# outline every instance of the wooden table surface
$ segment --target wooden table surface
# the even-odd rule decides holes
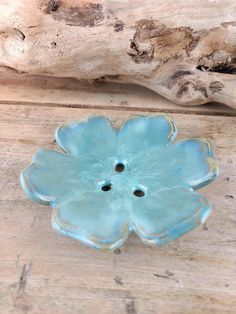
[[[83,84],[69,79],[9,78],[0,78],[0,247],[0,314],[17,313],[64,314],[70,313],[89,314],[100,314],[203,313],[236,313],[236,142],[236,112],[221,105],[210,105],[189,108],[177,106],[141,87],[99,83],[95,85]],[[87,248],[75,240],[61,236],[52,230],[50,223],[51,209],[37,204],[27,199],[19,185],[19,172],[30,163],[32,156],[39,147],[55,148],[54,131],[58,125],[65,120],[85,117],[96,114],[109,116],[116,125],[120,125],[124,119],[135,114],[150,114],[155,112],[167,112],[175,121],[179,130],[178,138],[193,136],[203,136],[213,140],[221,174],[217,181],[201,190],[213,204],[213,212],[206,224],[169,245],[158,248],[146,246],[133,234],[124,246],[112,253],[104,253]]]

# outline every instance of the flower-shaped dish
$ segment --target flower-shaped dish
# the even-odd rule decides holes
[[[127,120],[120,129],[115,129],[109,120],[104,117],[96,116],[83,121],[76,121],[63,124],[56,130],[56,140],[64,153],[46,149],[40,149],[33,158],[32,164],[21,173],[21,184],[25,192],[32,200],[42,204],[50,205],[53,209],[52,220],[52,226],[62,234],[75,238],[92,247],[100,249],[115,249],[124,243],[130,232],[135,232],[145,243],[160,245],[175,239],[198,226],[206,220],[209,215],[211,208],[206,198],[194,191],[208,184],[218,176],[218,168],[215,161],[212,144],[204,138],[191,138],[174,142],[177,131],[173,121],[163,113],[152,116],[139,116]]]

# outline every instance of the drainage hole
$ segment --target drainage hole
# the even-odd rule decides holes
[[[118,172],[123,172],[125,168],[124,164],[120,163],[118,163],[115,168],[115,171]]]
[[[132,193],[137,197],[144,197],[145,195],[144,191],[143,191],[139,189],[136,190]]]
[[[102,191],[106,192],[111,190],[112,186],[111,184],[106,184],[104,185],[103,185],[101,189],[102,189]]]

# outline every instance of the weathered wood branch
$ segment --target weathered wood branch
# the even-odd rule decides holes
[[[46,0],[0,0],[0,66],[2,70],[20,73],[24,75],[35,74],[63,77],[71,77],[82,80],[109,80],[143,85],[151,89],[177,103],[184,105],[193,105],[216,101],[236,108],[236,0],[197,1],[191,0],[172,0],[167,2],[160,0]]]

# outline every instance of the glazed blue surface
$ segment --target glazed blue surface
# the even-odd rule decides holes
[[[208,184],[218,176],[218,168],[215,161],[212,144],[208,140],[201,138],[191,138],[173,143],[177,132],[173,121],[164,114],[150,116],[140,116],[127,120],[120,129],[115,129],[109,120],[103,117],[96,116],[83,121],[76,121],[63,124],[56,130],[56,141],[65,153],[41,148],[33,157],[32,164],[21,173],[21,184],[25,192],[32,200],[42,204],[50,205],[53,209],[52,226],[58,231],[63,234],[77,239],[92,247],[100,249],[115,249],[124,243],[130,232],[134,232],[145,242],[158,245],[168,243],[196,227],[205,221],[209,215],[211,207],[206,198],[194,191],[198,188]]]

